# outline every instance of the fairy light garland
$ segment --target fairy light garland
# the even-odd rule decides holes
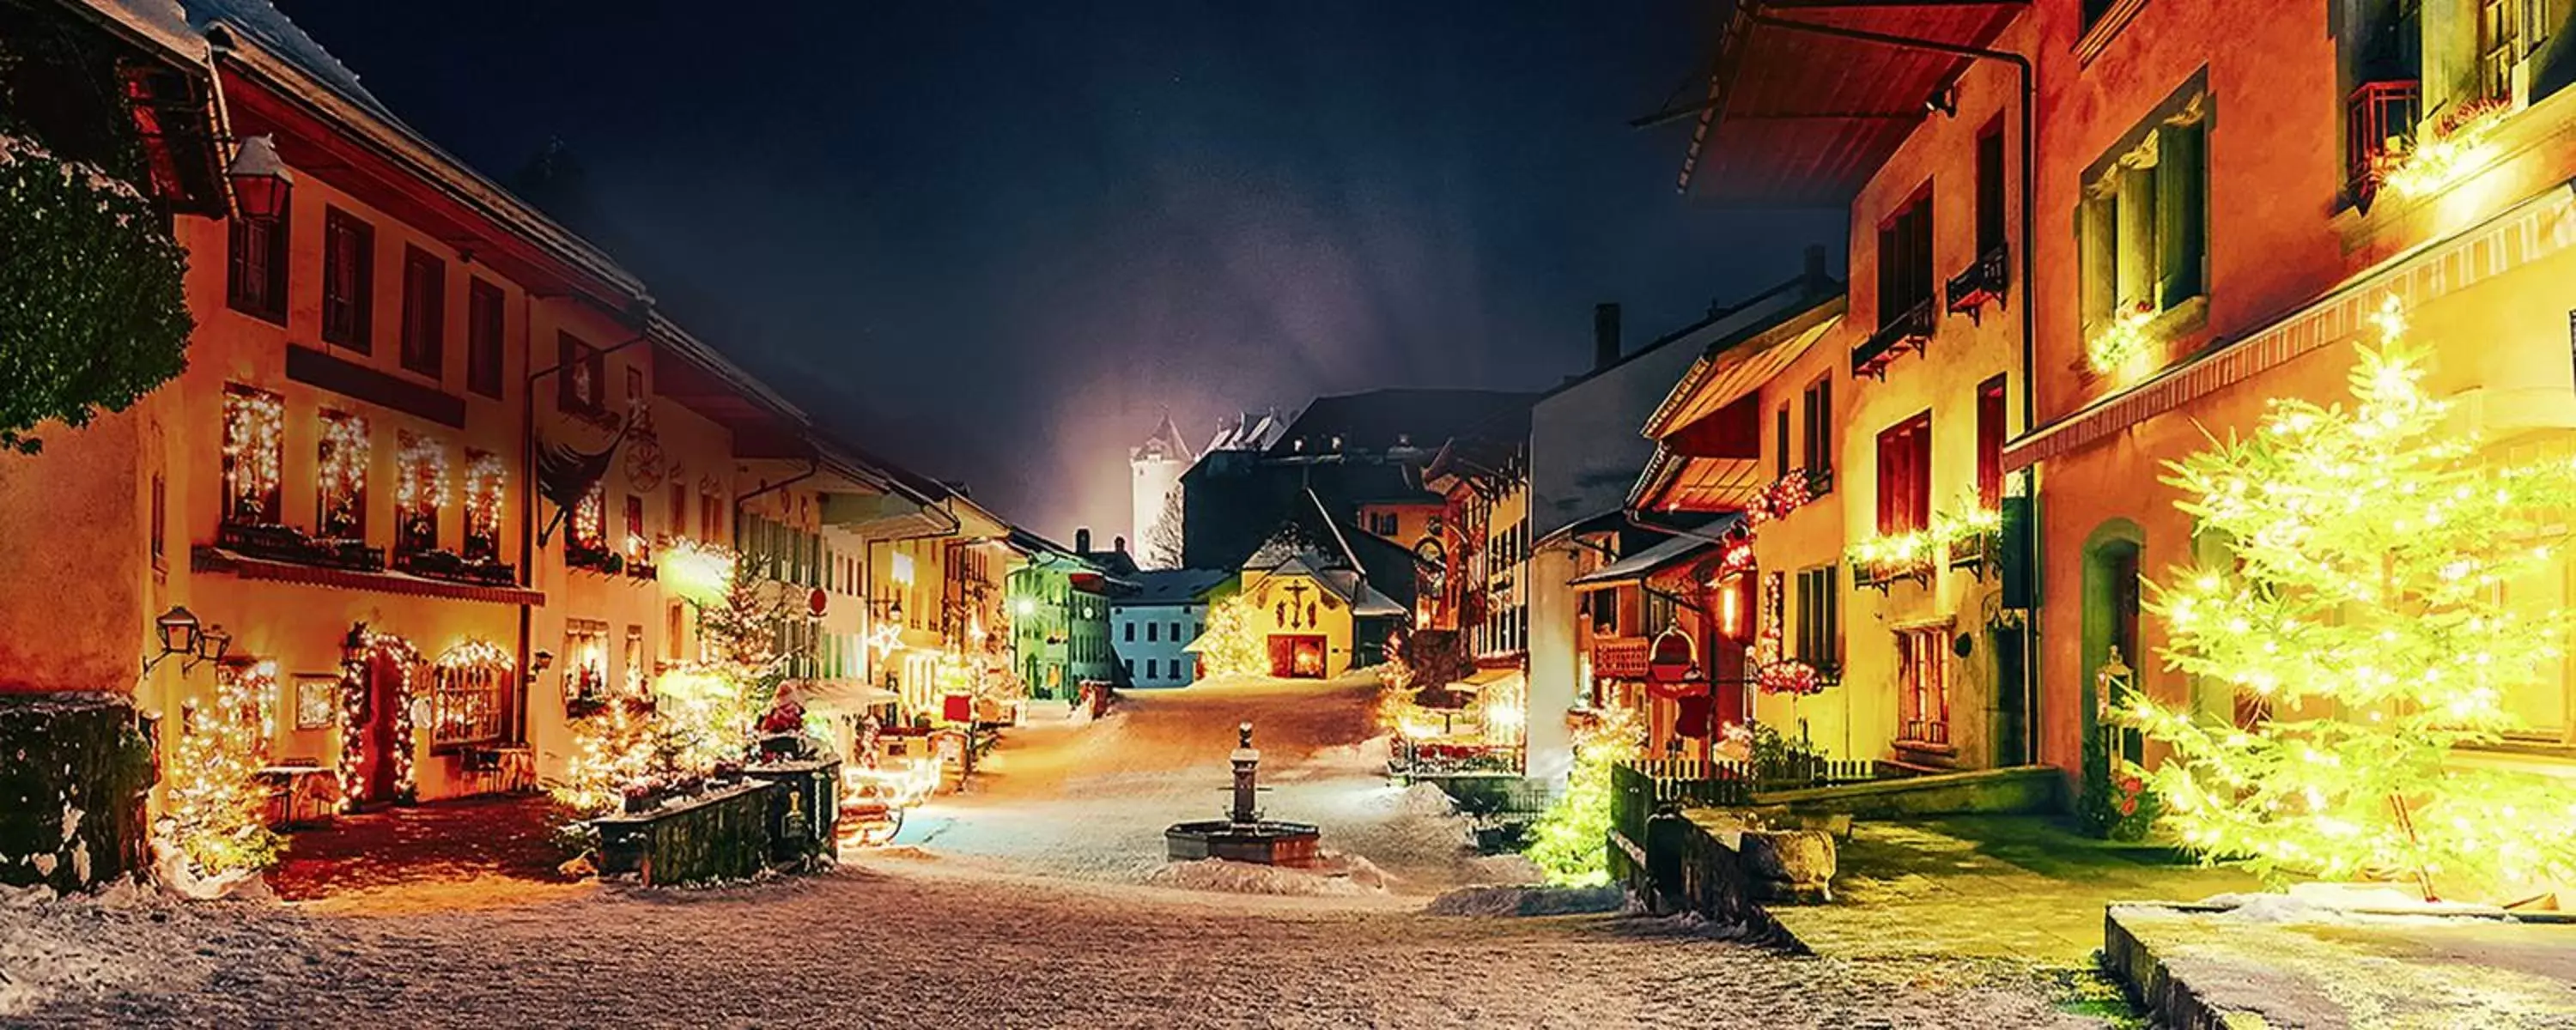
[[[1920,529],[1859,540],[1846,549],[1846,559],[1853,565],[1883,578],[1928,574],[1932,566],[1958,544],[1999,533],[2002,525],[2000,511],[1977,504],[1971,497],[1959,512],[1936,512],[1929,525]]]
[[[370,456],[369,428],[363,415],[325,412],[322,418],[322,442],[317,476],[327,502],[321,518],[321,535],[334,538],[354,535],[364,526],[363,495]]]
[[[223,449],[227,512],[235,521],[259,521],[270,517],[267,509],[279,489],[283,446],[284,402],[277,394],[237,387],[225,392]]]
[[[216,676],[216,694],[208,706],[191,701],[184,706],[170,770],[169,811],[179,852],[197,876],[206,878],[273,865],[284,841],[265,824],[266,788],[257,779],[273,724],[278,671],[274,662],[263,661],[246,665],[219,665]]]
[[[2176,574],[2148,592],[2147,608],[2166,623],[2165,668],[2262,699],[2272,713],[2244,727],[2130,690],[2107,700],[2109,718],[2164,744],[2173,755],[2150,773],[2122,762],[2119,774],[2147,776],[2184,842],[2212,859],[2238,860],[2265,878],[2407,879],[2429,899],[2444,890],[2509,900],[2576,877],[2576,784],[2513,769],[2453,762],[2456,748],[2496,743],[2521,724],[2504,702],[2516,692],[2544,687],[2572,624],[2566,610],[2509,596],[2506,586],[2548,568],[2576,505],[2576,464],[2564,458],[2504,466],[2480,457],[2474,439],[2445,434],[2448,403],[2426,394],[2393,297],[2375,317],[2380,339],[2359,353],[2348,406],[2275,399],[2255,440],[2226,442],[2171,466],[2167,482],[2186,496],[2176,505],[2232,547],[2228,560]]]
[[[341,671],[341,739],[337,773],[342,811],[353,811],[359,799],[359,768],[366,754],[365,724],[368,702],[368,667],[378,660],[391,660],[400,672],[394,693],[387,701],[386,717],[392,720],[394,749],[378,760],[392,762],[395,796],[409,798],[417,791],[414,776],[414,730],[411,712],[416,670],[425,663],[421,655],[406,639],[369,630],[361,624],[350,631],[358,644],[355,658],[344,658]]]
[[[506,472],[502,457],[491,452],[469,451],[464,475],[463,492],[466,538],[469,542],[481,540],[497,553],[503,519]]]

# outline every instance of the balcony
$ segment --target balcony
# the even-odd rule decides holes
[[[2423,112],[2419,81],[2410,79],[2364,82],[2346,99],[2346,188],[2350,201],[2366,211],[2381,185],[2390,162],[2410,151]]]
[[[1950,743],[1949,726],[1945,720],[1905,719],[1895,743],[1939,747],[1947,747]]]
[[[623,571],[625,563],[624,557],[603,544],[596,544],[567,540],[565,551],[565,563],[568,568],[589,570],[608,575],[617,575]]]
[[[1984,252],[1965,270],[1948,281],[1946,288],[1947,310],[1953,314],[1966,313],[1972,318],[1972,324],[1981,324],[1982,307],[1990,303],[2001,305],[2005,300],[2009,285],[2009,245],[1999,243]]]
[[[1883,379],[1886,367],[1904,354],[1922,351],[1931,340],[1936,323],[1934,298],[1926,297],[1889,319],[1879,330],[1854,348],[1852,355],[1853,375]]]
[[[426,578],[489,586],[510,586],[516,583],[516,567],[492,558],[469,558],[452,551],[442,550],[422,550],[396,554],[393,565],[397,571]]]

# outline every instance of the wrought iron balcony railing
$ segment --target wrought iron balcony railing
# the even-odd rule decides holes
[[[1886,321],[1884,326],[1853,349],[1852,358],[1854,374],[1882,378],[1888,365],[1905,353],[1922,351],[1930,340],[1935,328],[1935,300],[1928,296]]]
[[[1947,308],[1952,313],[1967,313],[1974,323],[1981,324],[1982,309],[1987,303],[2003,303],[2008,292],[2010,278],[2008,245],[1999,243],[1983,252],[1968,268],[1949,280],[1946,287]]]

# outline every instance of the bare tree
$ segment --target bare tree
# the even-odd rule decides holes
[[[1141,551],[1147,568],[1173,569],[1183,567],[1185,554],[1184,507],[1181,487],[1175,484],[1165,495],[1161,509],[1153,522],[1142,529]]]

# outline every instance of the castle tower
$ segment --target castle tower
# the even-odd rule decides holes
[[[1181,478],[1196,459],[1167,412],[1145,443],[1130,450],[1132,497],[1132,533],[1134,556],[1139,566],[1148,569],[1178,567],[1181,537],[1177,501]]]

